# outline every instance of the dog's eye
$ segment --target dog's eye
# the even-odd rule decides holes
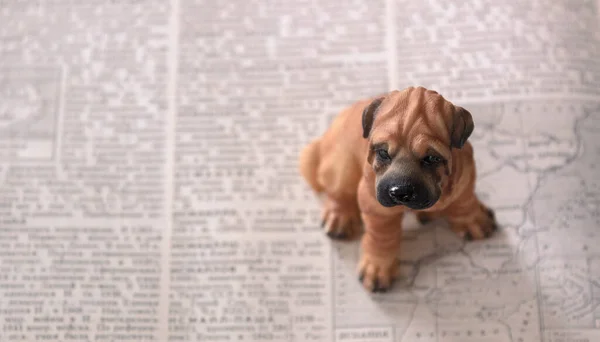
[[[442,162],[442,158],[438,157],[439,156],[427,155],[429,156],[425,156],[422,160],[424,164],[429,165],[434,165]]]
[[[383,161],[387,161],[391,160],[391,158],[387,151],[382,149],[380,149],[376,151],[378,158]]]

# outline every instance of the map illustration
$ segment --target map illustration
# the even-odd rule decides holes
[[[333,253],[335,268],[341,268],[335,278],[336,320],[341,332],[359,325],[367,330],[382,325],[391,332],[385,341],[462,341],[518,342],[537,341],[557,342],[596,341],[600,339],[600,196],[600,180],[597,165],[600,159],[600,103],[519,101],[472,106],[478,125],[472,138],[479,169],[478,194],[495,208],[502,227],[501,231],[489,240],[465,243],[453,235],[443,221],[433,222],[421,227],[412,217],[407,219],[405,225],[408,232],[400,256],[403,266],[403,286],[397,286],[390,294],[365,295],[351,272],[358,257],[357,246],[340,244]],[[367,318],[355,316],[358,310],[371,312]]]

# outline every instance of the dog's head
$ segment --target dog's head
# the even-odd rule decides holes
[[[474,126],[471,114],[463,108],[452,104],[436,92],[422,87],[411,87],[400,91],[394,91],[376,98],[364,108],[362,121],[364,138],[369,140],[368,161],[376,174],[376,190],[377,200],[384,206],[389,207],[403,205],[412,209],[425,209],[434,205],[440,197],[442,189],[452,170],[452,149],[463,147],[473,130]]]

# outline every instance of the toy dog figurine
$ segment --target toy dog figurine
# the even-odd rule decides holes
[[[454,105],[436,92],[422,87],[411,87],[400,91],[393,91],[374,98],[357,102],[342,111],[323,135],[305,147],[300,154],[300,173],[316,193],[324,195],[322,223],[329,237],[343,239],[356,236],[362,223],[365,229],[360,243],[362,251],[358,269],[363,286],[373,292],[387,291],[397,274],[397,256],[402,239],[401,218],[406,211],[415,211],[421,223],[444,216],[453,230],[465,239],[481,239],[489,236],[497,227],[493,212],[480,202],[475,193],[476,172],[472,146],[467,140],[475,127],[471,114],[463,108]]]

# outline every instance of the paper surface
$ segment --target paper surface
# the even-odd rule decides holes
[[[0,0],[0,341],[151,341],[548,342],[600,341],[600,39],[598,3],[591,1],[446,1],[358,0],[349,2],[319,1],[98,0],[80,1]],[[297,172],[298,149],[323,132],[339,110],[360,98],[411,85],[430,87],[473,113],[476,128],[472,136],[478,168],[478,194],[496,213],[503,229],[491,239],[479,242],[461,242],[442,221],[420,226],[409,216],[401,252],[402,279],[389,293],[372,295],[360,288],[355,271],[359,251],[357,243],[331,242],[319,228],[319,204]]]

